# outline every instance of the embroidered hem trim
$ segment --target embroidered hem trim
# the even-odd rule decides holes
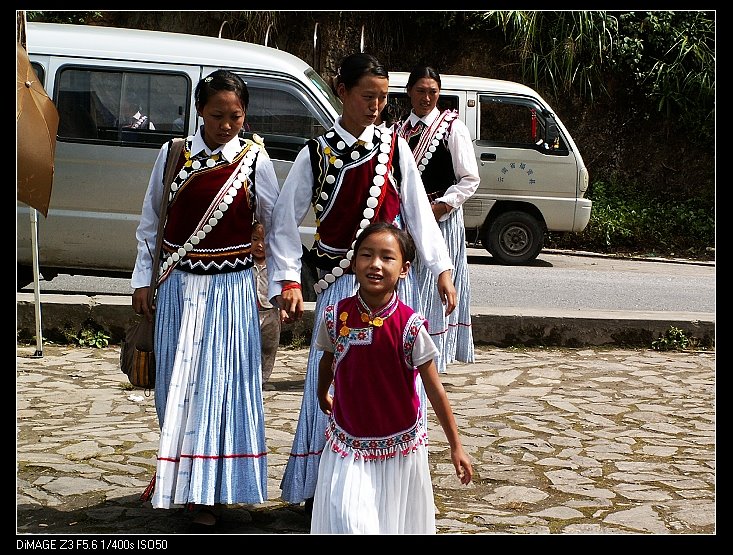
[[[409,429],[390,436],[375,438],[359,438],[351,436],[338,426],[331,416],[326,431],[326,443],[329,449],[342,457],[353,456],[355,460],[362,459],[366,461],[382,461],[393,458],[398,455],[407,456],[415,452],[420,445],[427,445],[427,434],[422,427],[421,418]]]

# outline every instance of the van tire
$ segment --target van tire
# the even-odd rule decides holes
[[[525,264],[535,259],[543,248],[545,235],[544,226],[534,217],[524,212],[518,211],[509,211],[499,215],[496,219],[491,222],[482,239],[484,246],[493,257],[503,265],[520,265]]]

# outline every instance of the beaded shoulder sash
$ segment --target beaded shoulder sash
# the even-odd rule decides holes
[[[440,143],[440,142],[446,135],[452,121],[458,117],[458,112],[451,110],[445,110],[436,117],[432,124],[423,131],[417,144],[412,150],[414,157],[418,164],[418,170],[422,174]],[[400,135],[407,139],[409,131],[404,124],[400,129]]]
[[[356,237],[371,223],[377,212],[390,169],[396,141],[392,136],[392,127],[381,129],[375,129],[374,137],[379,139],[380,144],[362,144],[369,153],[376,147],[379,151],[377,157],[378,163],[375,168],[375,172],[361,220],[350,248],[343,259],[329,272],[324,275],[314,286],[315,293],[319,294],[344,273],[349,266],[354,253],[353,249]],[[346,153],[346,145],[333,128],[325,134],[326,145],[323,149],[326,166],[325,183],[321,183],[318,191],[313,194],[316,198],[314,205],[317,226],[320,226],[320,216],[324,211],[326,205],[334,191],[333,186],[337,180],[337,175],[344,166],[344,159],[356,161],[362,156],[357,149]],[[336,139],[335,149],[328,144]]]
[[[218,223],[240,190],[246,183],[249,176],[253,170],[252,166],[261,148],[259,145],[249,140],[245,140],[245,146],[238,155],[240,161],[232,161],[236,166],[205,212],[187,241],[176,251],[169,254],[160,266],[158,283],[164,281],[179,261],[199,243]],[[219,153],[209,157],[204,161],[197,159],[191,160],[190,141],[187,140],[183,150],[186,161],[171,185],[169,203],[173,203],[177,192],[199,173],[228,163]]]

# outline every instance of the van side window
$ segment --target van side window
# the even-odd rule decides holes
[[[59,114],[58,140],[87,141],[151,147],[157,148],[173,136],[184,136],[191,88],[189,78],[182,74],[165,74],[135,71],[118,71],[65,66],[59,72],[56,82],[56,103]]]
[[[298,153],[309,139],[325,132],[329,121],[311,102],[309,97],[292,84],[284,82],[266,81],[243,76],[247,84],[250,96],[247,112],[245,132],[256,133],[263,137],[268,153],[272,159],[288,161],[294,161]]]
[[[567,154],[567,149],[561,136],[550,145],[545,145],[547,126],[552,120],[543,114],[540,107],[530,101],[522,99],[509,99],[505,97],[480,95],[480,114],[479,139],[482,143],[487,142],[492,144],[539,149],[545,151],[554,151],[563,150]]]

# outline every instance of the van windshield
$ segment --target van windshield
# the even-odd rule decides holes
[[[342,102],[334,93],[328,84],[316,71],[310,68],[305,73],[306,77],[313,83],[323,96],[334,108],[338,114],[342,114]]]

